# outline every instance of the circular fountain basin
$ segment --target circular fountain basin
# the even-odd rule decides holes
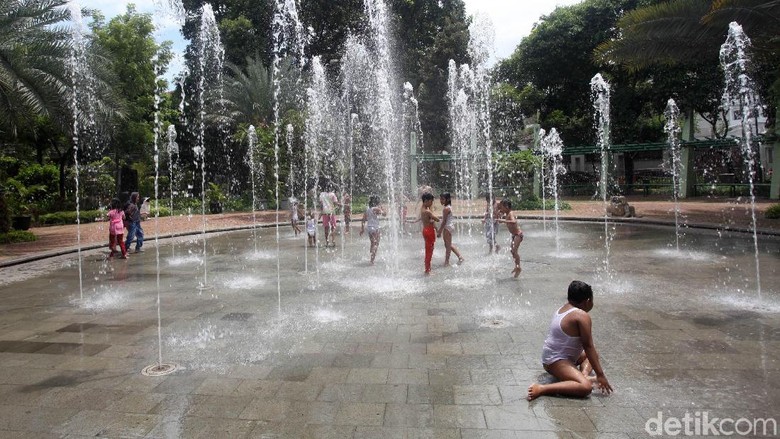
[[[203,242],[177,242],[174,254],[189,256],[175,265],[163,262],[172,257],[171,243],[160,241],[158,266],[153,250],[130,259],[107,262],[96,252],[84,255],[83,298],[80,294],[76,265],[57,260],[58,267],[37,277],[29,265],[2,287],[4,312],[0,316],[0,340],[32,339],[93,345],[109,352],[121,352],[117,367],[132,374],[157,361],[160,347],[163,363],[175,363],[180,370],[197,370],[227,377],[306,382],[324,370],[385,368],[384,384],[393,380],[395,368],[414,371],[418,385],[477,385],[485,382],[522,391],[544,371],[537,362],[552,313],[565,303],[567,285],[576,278],[594,286],[594,336],[610,378],[618,390],[614,399],[629,407],[642,405],[647,395],[672,390],[674,403],[716,408],[737,399],[717,390],[747,370],[756,377],[780,364],[776,348],[780,340],[780,239],[769,236],[759,237],[761,293],[757,291],[752,235],[688,228],[676,251],[674,229],[668,227],[619,224],[609,228],[613,236],[607,262],[602,223],[561,223],[561,255],[556,254],[555,238],[541,222],[522,223],[526,238],[520,247],[523,271],[518,279],[511,277],[512,259],[506,249],[509,235],[503,228],[497,237],[505,249],[489,256],[479,222],[461,222],[453,240],[466,259],[464,264],[442,267],[444,252],[442,240],[436,242],[431,276],[423,276],[423,240],[418,231],[395,242],[386,233],[381,240],[376,265],[369,265],[369,240],[354,231],[335,247],[306,249],[304,239],[288,239],[289,229],[281,229],[278,279],[276,258],[246,256],[254,254],[251,230],[209,236],[207,257],[211,290],[200,291],[204,265],[197,256]],[[768,404],[777,391],[763,392],[766,381],[750,381],[735,396],[751,392],[756,404]],[[275,236],[263,236],[257,244],[264,253],[276,248]],[[363,372],[344,372],[344,377],[360,377]],[[726,370],[711,371],[713,363]]]

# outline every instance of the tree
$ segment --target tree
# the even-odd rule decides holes
[[[114,118],[110,121],[106,135],[113,145],[118,179],[120,167],[128,161],[149,161],[154,127],[154,96],[165,88],[165,83],[158,83],[157,77],[163,74],[171,58],[170,41],[158,45],[153,38],[154,29],[151,14],[137,12],[133,4],[128,4],[125,14],[112,18],[106,25],[100,16],[96,16],[91,26],[96,44],[106,53],[109,69],[117,79],[114,85],[115,91],[124,98],[127,104],[125,117],[121,120]]]
[[[29,125],[40,114],[60,120],[64,120],[67,113],[67,71],[65,66],[69,56],[68,35],[61,23],[69,18],[65,0],[46,0],[42,1],[20,0],[0,0],[0,74],[0,134],[5,134],[12,138],[17,136],[20,126]]]
[[[780,41],[777,37],[777,29],[780,24],[780,2],[753,0],[676,0],[636,9],[626,14],[618,23],[620,37],[602,43],[596,50],[596,57],[604,62],[617,62],[633,70],[659,65],[667,65],[701,74],[718,65],[718,51],[726,36],[729,22],[737,21],[752,40],[755,68],[755,78],[759,86],[758,92],[764,102],[775,108],[780,100]],[[710,111],[708,120],[712,122],[715,118]],[[697,101],[693,98],[688,105],[695,105]],[[710,98],[707,104],[712,107]]]
[[[595,64],[592,56],[593,50],[601,43],[615,37],[615,24],[625,11],[653,2],[652,0],[587,0],[577,5],[558,8],[537,23],[529,36],[524,38],[511,57],[500,64],[496,70],[496,78],[514,85],[523,94],[533,98],[537,108],[523,108],[526,116],[540,111],[540,124],[546,129],[556,127],[567,145],[594,143],[593,111],[590,99],[590,80],[597,72],[607,77],[612,87],[614,107],[621,110],[612,113],[613,140],[618,143],[633,141],[656,141],[663,134],[654,117],[661,113],[666,100],[656,103],[647,100],[652,88],[652,78],[643,73],[629,72],[619,66]]]

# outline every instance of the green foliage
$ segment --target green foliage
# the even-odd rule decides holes
[[[512,204],[512,210],[555,210],[555,200],[551,199],[545,199],[544,201],[536,197],[533,196],[520,199],[516,197],[508,197]],[[558,205],[559,210],[571,210],[571,205],[564,201],[559,200]]]
[[[765,216],[768,219],[780,219],[780,204],[775,204],[766,209]]]
[[[218,184],[211,182],[208,183],[209,188],[207,190],[206,195],[206,199],[211,203],[220,203],[225,202],[227,198],[222,189]]]
[[[54,225],[67,225],[76,224],[77,216],[75,211],[61,211],[40,215],[38,219],[38,224],[43,226]],[[87,210],[79,212],[79,222],[83,224],[97,222],[106,220],[106,210]],[[160,206],[155,210],[152,202],[149,218],[154,218],[155,212],[159,212],[159,217],[171,216],[171,212],[168,206]]]
[[[5,232],[0,232],[0,244],[9,244],[21,242],[29,242],[36,241],[37,239],[36,235],[29,231],[22,231],[12,230]]]
[[[67,0],[23,1],[2,0],[0,4],[0,84],[0,133],[12,138],[16,137],[18,130],[28,124],[38,115],[62,116],[67,113],[67,71],[65,67],[70,54],[68,42],[68,32],[61,24],[69,18]]]
[[[77,220],[77,216],[75,211],[68,211],[64,212],[56,212],[40,215],[37,221],[39,225],[65,225],[76,224]],[[85,210],[79,212],[79,219],[80,223],[90,223],[106,219],[106,211],[102,210]]]
[[[0,233],[7,233],[11,229],[11,225],[9,212],[6,200],[4,191],[0,189]]]

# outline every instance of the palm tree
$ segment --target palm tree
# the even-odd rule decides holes
[[[70,51],[68,40],[68,31],[60,24],[69,18],[65,0],[0,0],[0,129],[15,137],[20,126],[31,123],[36,116],[42,115],[57,119],[68,111],[65,97],[68,91],[66,66]]]
[[[754,50],[759,53],[778,53],[780,46],[777,30],[780,25],[780,1],[738,0],[673,0],[639,8],[629,12],[618,21],[619,38],[601,44],[595,51],[596,58],[603,62],[617,62],[631,69],[639,69],[655,64],[689,64],[717,60],[718,49],[725,39],[729,22],[737,21],[751,38]]]

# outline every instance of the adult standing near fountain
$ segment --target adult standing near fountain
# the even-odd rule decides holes
[[[336,246],[335,239],[336,222],[335,211],[336,206],[339,206],[338,198],[332,188],[332,184],[328,183],[324,190],[319,195],[319,199],[321,215],[325,236],[325,246],[327,247],[330,240],[334,247]]]
[[[436,236],[436,232],[434,223],[441,221],[431,210],[434,198],[433,194],[426,192],[421,195],[422,206],[419,215],[422,226],[422,233],[425,243],[425,274],[429,276],[431,269],[431,262]]]
[[[140,198],[138,192],[133,192],[124,207],[125,215],[128,222],[128,234],[125,243],[125,247],[129,250],[131,243],[135,238],[136,242],[135,252],[138,253],[143,251],[144,232],[141,226],[141,219],[142,221],[140,206],[137,204]]]

